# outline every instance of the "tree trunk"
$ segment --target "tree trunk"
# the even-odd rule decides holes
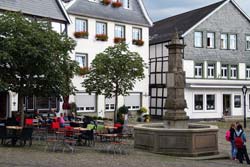
[[[23,107],[24,96],[20,94],[18,94],[18,111],[21,115],[21,126],[25,125],[24,124],[24,105]]]
[[[114,125],[116,123],[117,117],[118,101],[118,94],[117,89],[118,91],[118,86],[116,86],[115,97],[115,103],[114,116]]]

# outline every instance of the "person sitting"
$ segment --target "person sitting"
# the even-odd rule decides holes
[[[60,113],[60,116],[58,120],[59,120],[60,126],[62,129],[65,125],[65,121],[64,118],[63,113]]]

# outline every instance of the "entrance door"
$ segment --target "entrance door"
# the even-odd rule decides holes
[[[226,116],[231,116],[231,95],[228,95],[224,94],[223,97],[223,115]]]

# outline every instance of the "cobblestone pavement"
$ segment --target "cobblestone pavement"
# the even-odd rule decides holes
[[[69,153],[55,152],[44,152],[44,145],[35,142],[31,147],[12,147],[0,146],[0,167],[63,167],[93,167],[97,166],[104,167],[217,167],[244,166],[235,161],[227,159],[217,160],[203,160],[199,161],[195,160],[186,160],[179,157],[172,157],[164,155],[154,154],[149,153],[138,150],[134,150],[128,155],[112,155],[114,154],[96,152],[93,148],[87,147],[82,146],[77,148],[77,152],[73,154]],[[220,129],[219,134],[219,148],[220,152],[225,154],[229,153],[230,144],[226,142],[224,138],[225,134],[225,129]],[[249,130],[246,131],[249,138],[249,134],[250,136]],[[248,149],[250,153],[250,144],[248,144]]]

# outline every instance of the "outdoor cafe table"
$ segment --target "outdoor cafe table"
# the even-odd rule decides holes
[[[120,136],[117,134],[99,134],[100,138],[101,136],[101,140],[102,142],[104,137],[107,141],[116,141],[116,138]]]
[[[10,131],[11,131],[11,136],[10,134],[11,138],[11,142],[12,146],[15,146],[18,139],[18,135],[20,135],[20,131],[24,128],[20,126],[6,126],[6,129]]]

